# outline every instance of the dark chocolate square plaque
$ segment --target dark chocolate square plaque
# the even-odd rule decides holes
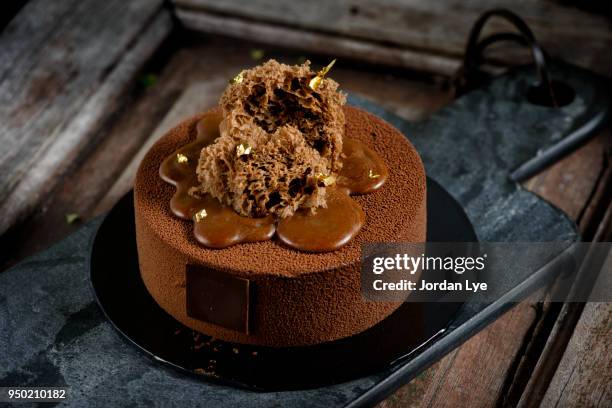
[[[248,334],[249,330],[249,314],[250,280],[236,277],[220,272],[194,265],[187,264],[186,269],[186,299],[187,315],[203,321]]]

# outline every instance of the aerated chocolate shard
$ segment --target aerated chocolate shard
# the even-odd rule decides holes
[[[199,320],[249,335],[250,293],[252,289],[251,282],[247,279],[237,277],[218,271],[204,268],[200,266],[187,264],[186,269],[186,311],[188,316]]]
[[[335,174],[342,168],[340,159],[345,121],[344,111],[345,95],[338,90],[338,83],[327,77],[315,91],[308,86],[309,79],[315,75],[307,62],[301,65],[290,66],[271,60],[262,65],[242,71],[242,81],[232,82],[225,90],[220,101],[223,117],[219,139],[202,150],[197,169],[200,193],[209,194],[244,217],[260,217],[271,215],[282,218],[289,217],[302,208],[313,211],[326,205],[325,185],[318,183],[316,174]],[[328,66],[320,74],[327,73]]]

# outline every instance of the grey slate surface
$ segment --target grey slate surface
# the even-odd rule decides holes
[[[328,407],[367,402],[367,390],[383,393],[389,392],[393,381],[403,382],[479,330],[501,313],[503,307],[494,310],[487,305],[476,302],[467,305],[459,319],[465,324],[400,369],[337,385],[314,390],[276,393],[258,393],[208,383],[184,375],[147,358],[121,338],[104,318],[94,302],[89,286],[86,261],[89,243],[100,220],[94,220],[63,241],[0,274],[0,386],[69,386],[71,390],[66,406],[82,407],[87,406],[214,406],[267,407],[271,406]],[[522,94],[531,74],[527,71],[520,72],[495,80],[490,87],[466,95],[422,123],[408,123],[364,100],[352,97],[349,102],[380,115],[404,132],[418,148],[425,162],[428,175],[438,181],[461,202],[472,221],[481,241],[528,241],[575,240],[579,237],[572,222],[557,209],[522,189],[508,178],[509,171],[537,153],[538,149],[558,141],[583,115],[592,95],[587,79],[572,73],[572,77],[584,90],[573,103],[561,109],[535,107],[523,101]],[[392,380],[385,385],[380,382],[386,378]]]

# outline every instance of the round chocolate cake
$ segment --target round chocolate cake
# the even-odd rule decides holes
[[[135,182],[135,215],[140,272],[147,289],[158,304],[173,317],[192,329],[225,341],[272,346],[293,346],[314,344],[350,336],[373,326],[394,311],[401,303],[367,301],[361,296],[360,285],[361,244],[376,242],[424,242],[426,235],[426,184],[424,168],[416,150],[402,134],[380,118],[356,108],[345,106],[335,113],[339,120],[327,128],[315,123],[326,115],[325,98],[320,96],[333,81],[299,67],[299,79],[312,90],[302,91],[294,78],[273,86],[294,90],[295,98],[305,98],[316,92],[313,102],[265,99],[268,106],[274,103],[314,110],[299,113],[300,121],[276,120],[276,127],[256,122],[265,131],[255,137],[232,130],[226,106],[194,117],[173,128],[154,145],[142,161]],[[245,84],[258,77],[245,71]],[[214,181],[216,191],[206,187]],[[359,180],[352,176],[366,172]],[[290,119],[298,114],[290,110]]]

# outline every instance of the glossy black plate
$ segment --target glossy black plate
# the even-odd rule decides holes
[[[195,332],[174,319],[159,307],[147,291],[139,274],[134,228],[133,198],[130,192],[107,215],[93,240],[90,255],[90,278],[95,298],[109,321],[126,339],[155,359],[207,380],[264,391],[306,389],[352,380],[409,360],[444,335],[446,329],[460,307],[460,303],[439,302],[423,303],[406,303],[386,319],[368,330],[348,338],[308,347],[271,348],[227,343]],[[435,181],[428,179],[428,242],[473,242],[477,240],[473,227],[459,204]]]

